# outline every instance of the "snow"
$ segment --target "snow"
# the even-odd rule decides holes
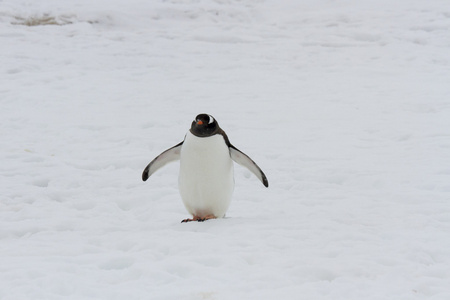
[[[110,1],[4,0],[0,2],[0,161],[0,299],[7,299],[347,299],[450,299],[450,8],[446,0],[346,1],[315,0],[289,1],[236,0]],[[182,140],[194,117],[203,112],[212,114],[227,133],[232,143],[256,161],[269,178],[268,190],[251,173],[240,166],[235,167],[236,188],[227,218],[199,223],[180,224],[181,220],[188,217],[177,190],[178,165],[174,163],[157,172],[145,183],[140,179],[143,168],[158,154]]]

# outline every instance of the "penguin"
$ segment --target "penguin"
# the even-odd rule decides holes
[[[202,113],[196,116],[183,141],[161,153],[148,164],[144,170],[142,176],[143,181],[147,180],[150,176],[169,162],[180,160],[179,179],[179,191],[185,207],[193,218],[183,219],[181,223],[195,221],[202,222],[209,219],[223,218],[230,205],[234,186],[234,172],[233,161],[245,167],[257,177],[265,187],[268,187],[268,181],[265,175],[258,165],[248,156],[231,144],[227,135],[220,127],[216,119],[211,115]]]

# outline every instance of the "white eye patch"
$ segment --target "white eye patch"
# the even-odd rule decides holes
[[[209,117],[209,123],[207,124],[212,124],[214,122],[214,118],[210,115],[208,115]]]

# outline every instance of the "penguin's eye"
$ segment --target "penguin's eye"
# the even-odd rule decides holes
[[[209,120],[208,125],[213,123],[214,122],[214,118],[210,115],[209,116]]]

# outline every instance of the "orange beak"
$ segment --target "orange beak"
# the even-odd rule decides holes
[[[197,125],[202,125],[203,123],[200,119],[198,122],[197,120]]]

